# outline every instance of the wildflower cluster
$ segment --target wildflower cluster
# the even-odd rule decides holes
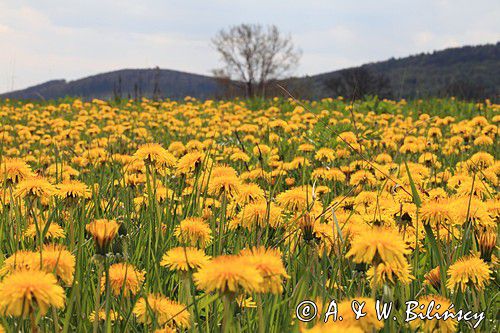
[[[119,102],[70,100],[36,103],[8,101],[0,102],[0,244],[3,256],[0,262],[0,321],[7,331],[132,331],[165,332],[204,331],[286,332],[463,331],[468,329],[466,322],[429,320],[404,321],[401,307],[388,322],[378,320],[374,309],[377,298],[401,304],[413,298],[431,309],[431,300],[442,309],[468,307],[487,312],[480,331],[498,331],[495,309],[487,309],[498,287],[497,233],[500,214],[498,142],[499,106],[488,101],[476,104],[449,100],[396,101],[371,99],[350,104],[340,98],[309,102],[278,98],[258,101],[200,101],[188,97],[183,101],[128,100]],[[295,306],[307,298],[326,305],[330,299],[338,300],[343,321],[301,323],[295,316]],[[367,315],[356,321],[351,309],[351,301],[366,302]]]

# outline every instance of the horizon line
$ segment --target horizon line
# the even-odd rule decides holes
[[[104,71],[74,79],[57,78],[51,79],[35,84],[21,88],[17,88],[13,90],[0,92],[1,95],[18,92],[24,90],[55,81],[64,81],[64,83],[69,83],[105,74],[129,70],[156,70],[156,69],[169,71],[192,75],[210,78],[216,78],[215,76],[207,74],[202,74],[189,71],[167,68],[163,68],[157,65],[152,67],[129,67],[112,70]],[[313,74],[291,75],[283,79],[298,78],[303,78],[317,76],[331,73],[339,71],[346,70],[379,63],[391,60],[391,59],[398,60],[415,56],[430,55],[436,52],[440,52],[453,49],[458,49],[468,47],[489,46],[493,46],[499,44],[500,40],[495,42],[478,44],[468,44],[460,46],[454,46],[441,49],[435,49],[431,51],[424,51],[417,53],[409,54],[405,56],[392,57],[381,60],[377,60],[363,63],[358,65],[331,70]]]

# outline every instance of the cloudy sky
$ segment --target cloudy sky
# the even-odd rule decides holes
[[[0,0],[0,92],[23,88],[52,79],[75,79],[97,73],[124,68],[159,67],[207,74],[219,64],[217,54],[210,45],[210,39],[220,28],[241,23],[275,24],[283,31],[291,34],[295,42],[303,51],[300,67],[295,71],[297,75],[314,74],[369,62],[455,46],[490,43],[500,40],[500,0],[423,0],[413,1],[377,0],[356,1],[316,0],[202,0],[90,0],[82,1],[60,0]]]

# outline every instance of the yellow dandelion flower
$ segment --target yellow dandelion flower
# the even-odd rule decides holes
[[[109,266],[109,283],[112,293],[117,296],[121,296],[126,297],[137,294],[140,290],[146,274],[142,271],[137,269],[132,265],[127,263],[117,263]],[[101,290],[104,291],[106,286],[106,278],[103,276],[101,279]]]
[[[70,285],[73,283],[73,278],[75,270],[75,265],[76,261],[75,256],[64,247],[65,246],[54,244],[48,244],[43,247],[42,252],[42,260],[43,270],[50,272],[54,272],[65,284]]]
[[[327,186],[320,185],[315,188],[315,192],[320,196],[331,192],[330,188]]]
[[[202,143],[200,141],[196,140],[190,140],[186,145],[186,149],[189,151],[202,151],[204,147]]]
[[[245,153],[241,151],[239,151],[234,153],[230,156],[230,160],[235,162],[237,161],[248,162],[250,161],[250,157]]]
[[[106,317],[106,310],[100,310],[98,314],[98,320],[100,321],[104,321],[107,319],[106,318],[112,322],[113,322],[124,319],[119,314],[119,313],[111,309],[110,308],[108,315],[108,317]],[[89,321],[93,324],[96,319],[95,312],[93,310],[89,316]]]
[[[350,180],[349,179],[349,184],[353,186],[360,185],[364,185],[373,186],[375,185],[377,181],[375,177],[371,172],[364,170],[359,170],[352,174]]]
[[[39,264],[39,254],[29,251],[23,250],[19,250],[5,260],[1,269],[0,270],[0,275],[2,276],[16,271],[17,270],[27,270],[33,268],[34,262],[38,259]]]
[[[180,328],[189,328],[190,324],[190,315],[185,305],[172,300],[160,294],[151,294],[144,298],[145,297],[139,299],[134,307],[133,312],[140,323],[151,324],[155,319],[158,325],[162,326],[166,324],[172,324]]]
[[[467,182],[472,182],[472,178],[468,175],[466,174],[460,173],[452,176],[448,179],[447,184],[446,184],[449,189],[455,189],[459,187],[462,183]]]
[[[265,200],[265,194],[263,190],[257,184],[253,183],[248,183],[250,184],[245,184],[241,185],[239,189],[239,193],[236,198],[235,200],[238,204],[243,205],[247,204],[248,203],[253,203],[259,201]]]
[[[175,142],[171,142],[168,148],[168,151],[174,155],[174,156],[179,157],[183,155],[186,151],[186,147],[185,146],[182,142],[178,141],[173,141]]]
[[[426,153],[421,154],[419,158],[418,159],[418,163],[424,164],[425,166],[430,167],[432,166],[437,169],[441,168],[442,164],[438,161],[438,156],[434,154],[429,152],[424,152]]]
[[[56,188],[49,181],[44,178],[40,177],[34,177],[30,178],[26,178],[24,181],[19,182],[13,196],[22,198],[31,197],[46,199],[52,196],[56,193]]]
[[[462,225],[469,221],[473,223],[476,227],[491,228],[495,228],[496,224],[491,217],[488,211],[487,205],[479,199],[473,197],[471,198],[461,198],[457,200],[452,204],[453,214],[454,219],[456,224]]]
[[[484,288],[489,282],[491,271],[487,263],[478,257],[476,256],[467,256],[459,259],[449,267],[447,273],[449,277],[447,282],[447,286],[450,290],[454,290],[457,287],[464,291],[468,287],[478,290],[483,290]]]
[[[339,134],[339,138],[340,137],[338,141],[340,142],[344,141],[347,142],[352,145],[353,143],[354,145],[357,141],[356,133],[355,135],[352,131],[347,131]]]
[[[384,322],[378,320],[376,313],[375,301],[370,298],[360,297],[356,297],[352,300],[347,300],[343,301],[338,304],[338,314],[343,317],[343,325],[354,327],[359,327],[365,332],[370,332],[382,329],[384,325]],[[364,308],[367,315],[356,320],[356,318],[351,306],[354,300],[360,303],[365,303]]]
[[[378,155],[377,156],[375,159],[376,162],[381,164],[385,164],[392,163],[393,159],[392,159],[391,155],[384,153],[382,153]]]
[[[177,271],[189,271],[190,269],[195,270],[207,264],[210,260],[210,256],[207,256],[204,251],[196,248],[190,247],[176,247],[166,252],[163,257],[160,263],[161,266],[165,266],[172,270]]]
[[[353,257],[354,262],[371,264],[376,263],[386,263],[396,265],[400,267],[404,267],[406,263],[405,255],[409,254],[410,251],[401,236],[398,232],[390,229],[385,229],[381,227],[375,227],[372,229],[364,232],[351,240],[351,248],[346,255],[348,257]]]
[[[473,142],[475,146],[488,146],[493,145],[494,142],[493,139],[486,135],[482,135],[478,137]]]
[[[91,192],[87,185],[79,181],[75,180],[68,180],[56,185],[57,190],[56,195],[64,199],[76,199],[80,198],[85,199],[89,199],[91,196]]]
[[[298,150],[298,151],[305,152],[311,152],[315,150],[315,149],[314,145],[306,143],[304,144],[299,145]]]
[[[0,308],[2,313],[18,317],[24,317],[38,309],[43,316],[51,306],[59,309],[64,307],[65,299],[64,289],[58,285],[56,279],[53,274],[35,270],[21,270],[13,273],[5,278],[0,285]]]
[[[326,323],[321,321],[316,324],[310,328],[301,327],[300,330],[301,333],[329,333],[333,332],[338,333],[361,333],[366,332],[360,327],[356,326],[352,326],[343,322],[339,321],[334,322],[331,320]]]
[[[486,201],[486,208],[488,212],[488,213],[492,219],[500,219],[500,198],[498,199],[494,199]]]
[[[494,156],[486,152],[478,152],[471,156],[469,160],[474,166],[476,166],[481,169],[486,168],[493,165],[495,161],[495,160]]]
[[[165,326],[165,327],[155,330],[154,333],[177,333],[177,331],[176,329],[169,326]]]
[[[61,226],[56,223],[50,223],[47,230],[45,234],[45,237],[49,239],[56,239],[65,238],[66,235],[64,230]],[[24,233],[24,236],[28,238],[34,238],[38,236],[37,227],[35,223],[31,223],[27,228]],[[39,226],[39,231],[42,232],[46,229],[46,224]]]
[[[418,307],[412,310],[416,314],[429,314],[430,317],[438,315],[443,315],[446,310],[454,314],[454,310],[448,310],[451,304],[449,300],[439,295],[427,295],[418,299],[419,304],[424,308]],[[410,327],[414,330],[419,327],[424,332],[438,332],[449,333],[456,332],[457,322],[455,319],[441,320],[435,319],[426,319],[424,320],[417,318],[410,322]]]
[[[232,292],[236,293],[242,290],[249,292],[259,291],[263,282],[263,278],[257,268],[248,264],[242,257],[234,255],[223,255],[213,259],[207,264],[199,269],[193,276],[196,284],[199,289],[203,289],[207,292],[211,292],[216,290],[222,293],[228,292]]]
[[[139,147],[134,156],[136,159],[144,161],[147,164],[153,164],[156,168],[173,167],[176,165],[176,160],[175,156],[170,153],[165,149],[161,145],[153,143],[148,143],[150,144],[145,144]]]
[[[309,160],[305,157],[304,157],[299,156],[294,158],[291,162],[287,163],[283,163],[283,169],[288,171],[295,170],[296,170],[304,166],[309,166],[310,164]],[[275,167],[279,168],[281,164],[277,162]],[[286,175],[286,172],[283,172],[283,170],[276,170],[279,171],[284,175]],[[274,155],[277,160],[280,156]]]
[[[55,179],[57,177],[56,176],[60,175],[63,180],[68,180],[72,178],[80,175],[80,172],[77,170],[68,165],[52,164],[46,170],[46,174],[49,175]]]
[[[64,180],[68,180],[72,178],[72,177],[76,177],[80,175],[80,172],[66,164],[62,165],[54,163],[54,164],[50,165],[45,172],[48,175],[55,179],[58,174]]]
[[[180,242],[187,244],[191,246],[199,246],[204,248],[210,244],[212,239],[212,231],[210,227],[203,218],[195,217],[191,217],[183,220],[180,223],[174,230],[174,234]]]
[[[436,226],[440,224],[447,224],[453,220],[452,215],[451,207],[449,202],[445,201],[435,201],[427,201],[423,203],[420,209],[420,214],[422,222]]]
[[[269,226],[273,228],[276,228],[280,226],[282,222],[282,210],[273,203],[268,206],[267,202],[261,200],[260,202],[252,203],[245,206],[242,209],[234,219],[230,223],[230,229],[234,229],[239,226],[240,226],[249,230],[253,230],[256,226],[263,227]]]
[[[26,162],[21,159],[15,158],[5,158],[0,165],[0,182],[5,182],[8,184],[16,184],[28,178],[32,178],[34,175],[31,169]]]
[[[176,172],[179,174],[189,174],[194,172],[203,163],[205,156],[202,152],[196,151],[188,153],[187,154],[183,156],[177,161]]]
[[[304,210],[313,204],[316,198],[313,197],[313,193],[311,189],[304,187],[295,187],[279,194],[276,197],[276,201],[279,206],[290,211],[299,212]]]
[[[240,179],[236,176],[229,176],[227,177],[223,176],[218,177],[211,177],[208,186],[208,192],[209,194],[217,197],[224,194],[229,198],[232,198],[239,194],[239,189],[241,185]]]
[[[335,153],[333,149],[327,148],[319,148],[315,155],[315,159],[319,161],[330,162],[332,162],[335,158]]]
[[[274,249],[267,249],[263,247],[258,248],[254,248],[240,251],[239,255],[246,260],[248,264],[257,268],[263,278],[263,280],[259,291],[264,293],[268,292],[278,294],[283,291],[283,280],[289,277],[282,262],[280,250]]]
[[[386,283],[389,283],[393,285],[399,282],[404,285],[408,285],[415,277],[411,274],[411,267],[408,263],[400,268],[400,266],[388,263],[381,263],[375,267],[371,267],[367,272],[368,279],[370,280],[372,287],[376,286],[381,286]]]
[[[264,157],[272,152],[272,148],[267,145],[263,144],[257,144],[252,150],[254,155],[257,156],[262,156]]]
[[[487,183],[483,181],[479,181],[467,180],[458,185],[456,189],[457,191],[457,196],[462,197],[467,197],[467,198],[471,195],[476,198],[480,199],[484,199],[489,198],[493,190]]]

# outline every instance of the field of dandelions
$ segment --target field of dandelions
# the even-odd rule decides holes
[[[404,302],[416,299],[426,306],[433,300],[444,311],[450,307],[486,312],[477,332],[498,331],[499,292],[497,234],[500,215],[499,179],[500,173],[499,144],[500,105],[442,100],[391,101],[372,99],[351,103],[340,98],[312,102],[278,98],[263,100],[198,101],[187,97],[184,101],[82,101],[77,99],[38,103],[0,101],[0,331],[13,332],[204,332],[469,332],[474,322],[426,320],[404,321]],[[307,323],[298,321],[295,307],[303,300],[315,300],[321,315],[332,298],[336,300],[342,321],[323,323],[321,316]],[[394,320],[380,321],[375,317],[375,299],[394,303]],[[350,304],[353,299],[366,302],[367,316],[355,321]]]

